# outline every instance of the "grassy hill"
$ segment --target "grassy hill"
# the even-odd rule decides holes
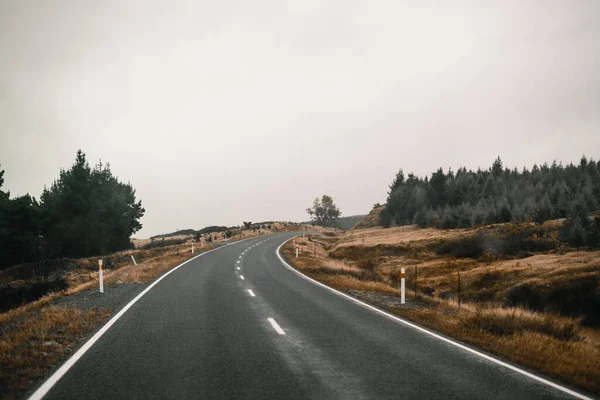
[[[352,228],[354,229],[363,229],[376,227],[381,225],[380,220],[380,215],[385,207],[385,205],[376,207],[371,210],[368,215],[364,216],[365,217]]]

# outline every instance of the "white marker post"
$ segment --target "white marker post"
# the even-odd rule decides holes
[[[405,304],[405,268],[401,268],[401,304]]]
[[[131,255],[131,258],[135,266],[137,266],[137,263],[133,255]]]
[[[103,261],[102,259],[99,259],[99,289],[100,293],[104,293],[103,278],[103,271],[102,267]]]
[[[194,244],[192,241],[191,253],[194,254]]]
[[[299,250],[298,246],[297,248],[296,246],[296,258],[298,258]]]

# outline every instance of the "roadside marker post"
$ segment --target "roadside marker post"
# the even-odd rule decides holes
[[[103,278],[103,268],[102,270],[103,260],[101,259],[99,259],[99,289],[100,293],[104,293]]]
[[[137,266],[137,263],[133,255],[131,255],[131,258],[135,266]]]
[[[194,254],[194,244],[192,241],[191,253]]]
[[[296,247],[296,258],[298,258],[299,249],[300,248]]]
[[[405,268],[401,268],[401,304],[405,304],[405,276],[406,276],[405,272]]]

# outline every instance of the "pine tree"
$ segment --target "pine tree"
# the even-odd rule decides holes
[[[389,186],[388,196],[389,196],[399,187],[405,182],[404,178],[404,174],[402,169],[400,169],[396,175],[393,181]]]
[[[496,160],[494,162],[491,168],[492,175],[497,178],[501,176],[503,172],[503,164],[499,155]]]

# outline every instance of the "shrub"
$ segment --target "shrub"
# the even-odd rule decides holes
[[[481,238],[477,235],[475,236],[467,237],[459,239],[446,241],[441,244],[436,245],[435,252],[439,255],[451,255],[462,258],[471,258],[476,259],[480,257],[484,254],[484,250]]]
[[[3,312],[19,306],[23,304],[35,301],[52,292],[59,292],[66,289],[69,286],[63,277],[50,281],[41,281],[30,283],[21,287],[14,287],[8,286],[0,289],[0,311]]]
[[[600,307],[599,278],[586,277],[560,283],[554,282],[535,285],[522,284],[508,290],[505,296],[505,307],[523,307],[531,310],[551,312],[567,316],[582,317],[582,324],[589,326],[600,326],[600,315],[598,311]]]
[[[452,255],[461,258],[469,258],[478,259],[485,257],[482,261],[489,261],[495,257],[507,258],[528,256],[533,252],[540,252],[552,250],[560,247],[560,243],[551,229],[539,226],[533,226],[514,224],[510,224],[505,226],[480,229],[475,235],[442,242],[433,245],[433,250],[440,255]]]
[[[377,262],[376,258],[369,254],[361,258],[357,261],[357,266],[361,268],[362,269],[370,271],[374,271],[377,264]]]
[[[466,323],[477,328],[499,336],[513,335],[522,333],[526,331],[541,333],[555,338],[561,340],[573,340],[578,338],[579,329],[576,323],[550,315],[540,315],[518,308],[514,308],[509,310],[496,308],[484,309],[478,308],[474,314],[466,318]]]

